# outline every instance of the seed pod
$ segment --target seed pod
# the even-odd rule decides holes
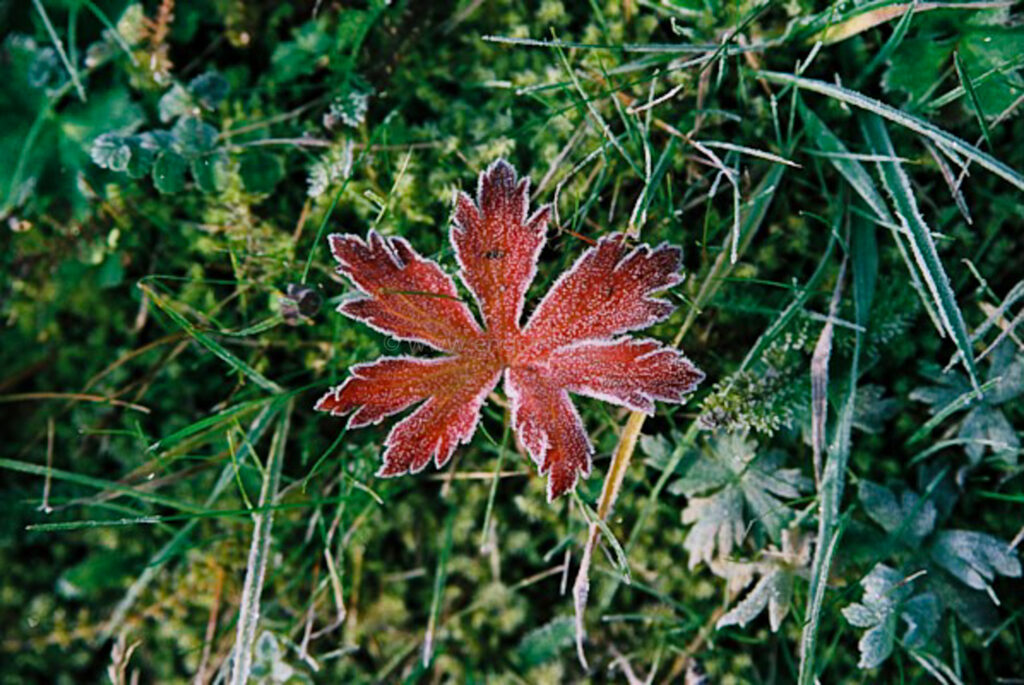
[[[304,316],[310,317],[317,314],[322,304],[322,297],[317,289],[303,284],[291,283],[286,286],[286,296],[296,304],[299,312]]]

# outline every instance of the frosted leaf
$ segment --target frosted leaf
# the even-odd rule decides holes
[[[328,236],[339,271],[360,291],[338,308],[342,313],[396,339],[423,343],[447,355],[436,359],[386,358],[353,367],[349,379],[320,398],[316,409],[336,415],[350,414],[349,428],[357,428],[419,405],[389,432],[379,476],[394,476],[423,469],[432,459],[440,467],[448,461],[457,445],[472,439],[485,398],[502,377],[517,437],[547,480],[549,501],[565,493],[590,472],[592,447],[570,391],[653,413],[655,401],[682,403],[704,376],[678,351],[651,340],[610,337],[615,334],[644,326],[672,311],[669,303],[648,296],[681,280],[677,248],[627,247],[621,233],[603,239],[581,256],[571,270],[554,284],[526,326],[521,325],[526,293],[536,273],[536,263],[545,240],[549,208],[529,213],[528,183],[506,161],[498,160],[480,176],[476,198],[458,194],[450,237],[459,266],[459,278],[472,293],[484,322],[478,323],[450,277],[435,262],[420,255],[404,239],[384,237],[372,230],[366,239],[349,234]],[[325,168],[310,191],[325,189],[330,172]],[[581,287],[594,289],[580,298]]]
[[[307,195],[312,198],[321,197],[332,184],[347,179],[351,173],[353,158],[351,143],[346,140],[339,146],[330,149],[314,162],[309,171]]]
[[[333,128],[335,122],[339,121],[350,127],[357,127],[364,123],[368,108],[370,93],[358,90],[354,90],[333,99],[324,118],[325,125],[329,128]]]
[[[1020,447],[1020,441],[1014,428],[1001,410],[987,403],[983,403],[973,408],[964,419],[958,437],[965,441],[964,448],[972,464],[979,464],[987,448],[999,457],[1006,456],[1006,460],[1012,463],[1016,462],[1016,452]]]
[[[861,580],[863,595],[860,603],[850,604],[842,610],[843,617],[853,626],[867,629],[858,642],[860,656],[858,667],[862,669],[874,668],[885,662],[893,651],[901,620],[908,625],[902,640],[909,647],[920,647],[927,643],[937,627],[939,616],[938,602],[934,596],[927,592],[910,599],[913,588],[902,573],[882,564],[877,564],[868,575]]]
[[[168,123],[187,113],[193,106],[192,98],[185,88],[175,82],[169,90],[162,95],[158,103],[158,111],[160,120],[165,123]]]
[[[1011,340],[1003,340],[992,353],[992,360],[987,379],[989,381],[998,379],[996,385],[985,394],[985,400],[989,403],[994,405],[1001,404],[1024,395],[1024,356]]]
[[[112,171],[123,172],[127,170],[131,157],[131,149],[123,137],[115,133],[104,133],[97,137],[93,142],[90,148],[90,156],[93,162],[99,166]]]
[[[869,433],[877,433],[881,431],[885,421],[892,417],[897,410],[898,404],[896,399],[883,397],[885,389],[879,385],[867,384],[857,386],[853,422],[854,427]]]
[[[978,464],[988,450],[1011,465],[1017,462],[1016,453],[1020,448],[1020,441],[1012,425],[1003,412],[1002,405],[1024,394],[1024,358],[1010,340],[1004,340],[991,352],[987,380],[995,385],[986,391],[983,398],[968,405],[970,409],[961,420],[957,438],[962,441],[965,452],[972,465]],[[937,413],[971,389],[964,375],[954,372],[939,375],[931,375],[938,385],[919,387],[909,394],[912,399],[930,404],[932,413]]]
[[[959,530],[948,530],[939,533],[930,546],[929,553],[932,560],[962,583],[975,590],[984,590],[994,597],[990,584],[998,575],[1017,578],[1021,576],[1022,569],[1020,561],[1015,551],[1010,549],[1008,543],[986,534],[973,531]]]
[[[691,499],[683,513],[683,523],[695,522],[695,526],[689,531],[684,545],[690,552],[689,564],[691,568],[701,561],[709,562],[715,557],[729,554],[734,544],[741,543],[750,524],[768,533],[772,540],[780,541],[782,532],[792,518],[792,510],[781,500],[795,498],[810,487],[810,482],[796,469],[782,469],[784,454],[777,452],[757,453],[757,443],[741,433],[726,433],[712,439],[698,452],[683,477],[669,486],[669,492],[686,494]]]
[[[790,610],[796,576],[804,574],[810,559],[810,537],[802,534],[797,530],[786,530],[782,536],[782,551],[770,547],[765,553],[761,561],[750,564],[729,564],[724,568],[712,566],[717,575],[723,575],[722,570],[726,571],[731,587],[735,576],[743,577],[744,572],[755,571],[762,576],[752,590],[732,609],[721,617],[716,624],[716,629],[734,625],[744,626],[755,618],[767,608],[772,632],[777,632]]]
[[[937,512],[934,504],[928,500],[922,501],[917,494],[909,490],[902,492],[899,498],[890,489],[862,479],[858,487],[858,497],[868,516],[890,534],[899,532],[908,537],[908,540],[914,547],[934,530]]]

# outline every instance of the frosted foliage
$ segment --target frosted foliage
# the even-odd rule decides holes
[[[581,340],[603,339],[627,331],[646,328],[670,315],[675,306],[663,299],[651,297],[651,293],[666,289],[680,282],[681,249],[666,244],[653,249],[643,244],[629,251],[621,234],[601,239],[581,256],[572,267],[559,278],[539,305],[526,327],[526,331],[537,351],[547,351]]]
[[[680,352],[652,340],[610,339],[611,335],[647,325],[671,313],[671,305],[648,295],[679,282],[679,250],[670,247],[626,249],[623,235],[606,238],[579,259],[568,277],[558,281],[537,311],[537,328],[521,327],[525,294],[535,275],[549,213],[545,206],[530,216],[527,179],[519,179],[511,165],[499,160],[481,175],[476,201],[464,194],[458,194],[450,237],[460,268],[459,277],[473,295],[482,315],[482,327],[461,297],[453,280],[436,263],[419,255],[405,240],[370,232],[366,240],[354,235],[331,235],[328,239],[340,273],[358,287],[359,295],[342,303],[338,311],[396,339],[421,342],[448,355],[433,359],[394,357],[352,367],[349,379],[320,398],[316,408],[338,416],[350,414],[349,428],[358,428],[419,405],[389,432],[379,476],[393,476],[421,470],[432,460],[440,467],[450,459],[456,447],[472,439],[484,400],[504,374],[516,434],[548,482],[549,500],[564,493],[590,472],[592,448],[578,412],[568,394],[572,392],[652,413],[655,401],[682,403],[704,376]],[[582,297],[580,278],[593,290]]]
[[[549,208],[544,206],[528,219],[528,179],[517,180],[515,170],[503,161],[499,161],[481,176],[478,189],[479,207],[466,193],[459,193],[456,198],[455,212],[450,238],[461,269],[461,278],[480,306],[486,327],[507,336],[518,332],[526,292],[535,275],[538,257],[544,244]]]
[[[967,586],[977,590],[984,590],[992,594],[990,583],[999,575],[1016,578],[1021,576],[1022,569],[1020,561],[1016,553],[1007,543],[992,536],[974,531],[958,530],[946,530],[938,534],[929,551],[933,561]]]
[[[329,235],[332,252],[346,274],[367,296],[344,302],[339,308],[340,312],[352,318],[363,321],[374,328],[399,339],[422,342],[442,351],[452,352],[478,336],[479,329],[468,307],[460,300],[453,280],[434,262],[422,257],[405,241],[399,238],[385,239],[373,230],[366,241],[354,236]]]
[[[741,433],[726,433],[712,439],[697,454],[683,477],[669,486],[670,492],[686,494],[690,499],[682,515],[684,523],[694,523],[683,544],[689,553],[689,564],[691,568],[703,561],[707,563],[730,554],[734,546],[739,545],[750,528],[762,529],[772,540],[779,541],[794,513],[782,500],[795,498],[810,487],[809,481],[796,469],[782,469],[783,455],[778,452],[758,452],[756,443]]]
[[[860,657],[858,666],[863,669],[874,668],[885,662],[892,653],[901,622],[907,626],[901,641],[908,648],[918,648],[927,643],[937,626],[940,614],[940,608],[937,598],[929,592],[911,598],[914,588],[899,571],[878,563],[861,582],[863,593],[862,602],[850,604],[842,610],[843,615],[852,626],[867,629],[858,642]]]
[[[575,393],[599,399],[653,415],[655,400],[680,403],[688,393],[692,392],[703,377],[688,360],[677,351],[663,346],[656,341],[621,338],[616,340],[579,343],[556,350],[549,357],[550,370],[560,385]]]
[[[888,533],[898,533],[914,546],[932,532],[935,526],[937,513],[935,506],[930,500],[922,501],[917,494],[909,490],[902,492],[899,498],[889,489],[863,479],[858,485],[858,497],[868,516]]]
[[[742,581],[741,588],[747,585],[755,572],[761,576],[760,580],[741,602],[720,618],[716,625],[717,629],[732,625],[744,626],[755,618],[767,608],[771,630],[776,633],[790,610],[795,579],[799,575],[803,575],[810,560],[811,537],[795,529],[783,531],[781,551],[771,546],[764,554],[762,560],[751,564],[735,564],[713,565],[712,570],[719,575],[724,575],[730,580],[730,587],[734,587],[733,578],[740,577]]]
[[[971,464],[978,464],[988,450],[1010,465],[1016,464],[1021,441],[1004,413],[1004,405],[1024,395],[1024,357],[1010,340],[1003,339],[990,354],[990,362],[985,385],[991,384],[981,400],[973,403],[961,422],[957,437],[963,444],[963,448]],[[911,399],[929,404],[933,414],[941,411],[972,390],[965,376],[957,372],[947,372],[942,374],[930,374],[936,385],[915,388],[910,394]]]

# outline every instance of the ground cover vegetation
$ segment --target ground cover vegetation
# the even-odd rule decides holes
[[[355,2],[0,0],[0,497],[0,682],[509,682],[990,682],[1021,676],[1021,430],[1024,425],[1024,116],[1024,13],[1014,2],[718,2],[714,0]],[[477,300],[488,328],[516,327],[510,291],[523,296],[522,324],[577,260],[600,249],[671,257],[645,290],[626,277],[591,295],[569,288],[564,307],[615,300],[617,316],[642,305],[658,313],[605,331],[637,330],[622,354],[688,379],[646,394],[629,385],[655,375],[620,373],[616,386],[579,379],[616,372],[598,345],[561,358],[579,413],[574,469],[555,478],[533,460],[554,444],[540,412],[524,420],[521,408],[547,393],[538,374],[498,386],[481,398],[479,424],[430,422],[452,449],[445,468],[380,479],[422,465],[406,452],[382,459],[394,420],[357,427],[315,409],[394,408],[378,395],[327,395],[363,364],[384,356],[436,357],[422,334],[393,337],[334,311],[372,318],[358,293],[407,303],[421,292],[386,288],[352,265],[355,252],[385,238],[393,261],[408,247],[441,265],[432,278],[453,288],[432,310],[453,313]],[[494,184],[512,183],[501,158],[530,180],[531,226],[540,254],[535,278],[466,262],[479,174],[497,169]]]

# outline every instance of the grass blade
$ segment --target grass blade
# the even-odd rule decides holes
[[[231,685],[245,685],[248,681],[253,660],[252,649],[255,642],[260,613],[260,598],[263,586],[272,537],[273,509],[266,509],[253,515],[254,525],[239,613],[233,656],[233,663],[230,681]],[[278,496],[286,441],[290,425],[293,400],[288,400],[272,439],[268,463],[261,490],[259,504],[261,508],[275,503]]]
[[[207,334],[200,330],[175,310],[171,303],[148,284],[140,281],[139,287],[151,298],[152,302],[164,312],[179,326],[205,348],[224,361],[237,371],[251,380],[263,389],[275,394],[279,394],[284,391],[279,385],[268,379]]]
[[[939,257],[931,232],[919,210],[908,178],[899,162],[877,162],[879,173],[894,205],[894,211],[903,227],[909,231],[909,241],[916,262],[924,279],[947,333],[951,336],[963,358],[962,362],[975,389],[978,390],[978,374],[961,310],[958,306],[948,277]],[[876,154],[891,155],[895,153],[884,124],[880,118],[873,116],[864,116],[861,121],[863,132],[870,148]]]
[[[849,89],[822,81],[779,72],[765,71],[756,71],[755,75],[768,81],[788,85],[818,93],[873,113],[916,132],[960,154],[1007,181],[1019,189],[1024,190],[1024,175],[971,144],[920,118],[906,113],[889,105]]]
[[[135,603],[147,588],[163,569],[165,564],[187,541],[192,531],[201,519],[193,518],[153,555],[138,578],[132,583],[125,595],[118,603],[98,638],[103,643],[118,631]],[[271,403],[262,410],[252,422],[245,440],[236,456],[240,463],[248,451],[251,455],[251,446],[259,442],[280,407],[278,403]],[[208,509],[220,496],[226,487],[234,481],[234,467],[228,463],[221,471],[209,495],[203,504]]]

